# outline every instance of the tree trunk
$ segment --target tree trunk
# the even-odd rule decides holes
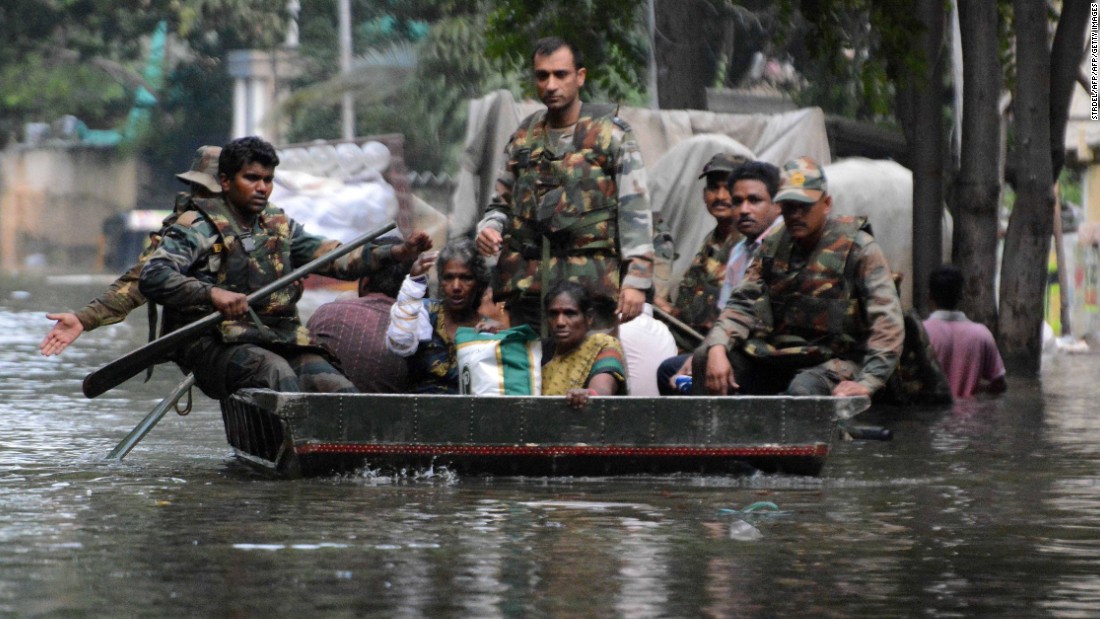
[[[1016,93],[1014,100],[1015,150],[1017,165],[1017,194],[1005,240],[1001,277],[999,324],[999,343],[1008,373],[1035,377],[1039,373],[1041,361],[1041,338],[1043,318],[1043,297],[1053,224],[1053,205],[1050,121],[1050,52],[1048,47],[1046,4],[1032,0],[1013,0],[1017,66]]]
[[[1002,72],[998,55],[998,12],[995,2],[962,2],[958,5],[963,57],[963,89],[962,134],[959,174],[955,189],[955,198],[952,259],[965,276],[961,307],[971,319],[983,323],[996,333],[997,311],[994,284],[995,279],[1000,185],[1000,118],[998,102],[1002,86]]]
[[[655,54],[657,66],[658,100],[660,109],[706,109],[706,88],[714,77],[715,60],[708,52],[708,37],[703,35],[703,29],[699,25],[714,21],[713,10],[709,4],[695,0],[655,0]]]
[[[1065,158],[1064,136],[1068,119],[1068,113],[1074,87],[1084,53],[1086,32],[1090,14],[1090,0],[1063,0],[1061,12],[1051,51],[1051,84],[1050,107],[1052,176],[1055,180],[1059,177]]]
[[[913,305],[921,313],[926,313],[928,298],[928,280],[931,273],[943,260],[942,230],[944,195],[944,170],[945,150],[942,82],[945,56],[943,41],[945,10],[941,0],[917,0],[914,9],[925,29],[918,35],[918,44],[923,53],[924,69],[923,76],[907,72],[907,89],[912,101],[912,126],[907,130],[913,167],[913,209],[912,213],[913,257]]]

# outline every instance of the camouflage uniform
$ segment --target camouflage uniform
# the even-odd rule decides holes
[[[920,316],[913,309],[904,313],[905,338],[903,348],[896,371],[891,375],[884,388],[875,394],[875,401],[898,405],[937,405],[950,404],[953,400],[951,387],[933,348]]]
[[[145,263],[159,244],[164,230],[175,222],[179,215],[194,208],[192,201],[193,191],[177,194],[171,214],[163,220],[160,230],[150,234],[149,244],[140,255],[136,263],[125,273],[109,286],[108,290],[75,313],[85,331],[89,331],[98,327],[122,322],[130,312],[147,302],[138,289],[139,277]],[[187,171],[176,174],[177,179],[194,187],[198,184],[213,194],[218,194],[222,191],[217,179],[217,168],[221,147],[207,145],[199,147],[194,154],[191,166]],[[150,334],[155,336],[156,311],[150,308]]]
[[[569,130],[550,129],[543,110],[522,121],[506,149],[507,162],[497,182],[497,191],[477,231],[490,226],[502,233],[504,244],[493,284],[495,300],[508,302],[510,309],[522,306],[521,320],[539,326],[541,313],[540,290],[563,278],[581,282],[592,292],[602,324],[611,320],[621,286],[643,290],[651,288],[653,275],[653,236],[644,165],[634,136],[628,125],[616,116],[614,107],[583,104],[577,123]],[[620,283],[620,262],[628,262],[627,272]]]
[[[115,324],[125,319],[130,312],[146,303],[146,299],[138,289],[138,281],[142,270],[149,257],[159,244],[164,230],[175,222],[179,215],[193,207],[190,193],[182,192],[176,196],[173,212],[163,220],[161,230],[149,234],[149,244],[140,255],[136,263],[125,273],[115,280],[103,294],[89,302],[86,306],[74,312],[86,332],[98,327]]]
[[[196,209],[186,212],[165,233],[164,238],[142,271],[140,289],[149,298],[165,305],[164,329],[168,332],[213,312],[209,294],[214,286],[246,294],[258,289],[337,247],[340,243],[309,234],[281,210],[269,204],[247,231],[239,229],[230,205],[223,199],[195,200]],[[350,382],[329,363],[322,348],[313,346],[309,332],[300,322],[295,304],[303,291],[300,281],[270,295],[245,318],[221,321],[216,331],[200,336],[182,347],[173,358],[186,370],[195,372],[198,385],[211,397],[221,398],[243,387],[266,387],[282,391],[355,391]],[[355,279],[367,274],[369,266],[389,257],[392,247],[386,246],[351,253],[316,272],[343,279]]]
[[[862,218],[829,218],[815,249],[808,256],[794,243],[786,230],[769,235],[750,265],[740,288],[734,291],[696,356],[696,383],[701,382],[699,357],[712,346],[721,345],[727,349],[737,379],[751,393],[764,393],[784,390],[791,395],[828,395],[840,381],[852,380],[863,384],[873,392],[882,387],[896,367],[902,349],[904,329],[900,304],[886,259]]]
[[[719,313],[718,300],[726,273],[726,266],[732,249],[740,238],[740,234],[730,233],[722,240],[715,238],[716,230],[712,230],[706,239],[679,283],[678,293],[674,307],[680,319],[702,333],[706,332],[713,324]]]
[[[669,226],[658,213],[654,213],[652,222],[654,233],[652,244],[654,249],[653,272],[653,296],[657,298],[670,298],[671,274],[673,264],[678,256],[675,250],[675,243]]]

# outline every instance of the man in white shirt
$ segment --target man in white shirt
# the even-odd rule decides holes
[[[717,306],[719,310],[724,306],[732,290],[739,286],[744,273],[764,238],[783,225],[780,207],[772,201],[779,188],[780,172],[776,166],[763,161],[751,161],[742,164],[731,172],[728,182],[736,225],[743,238],[731,249],[726,268],[726,273]],[[691,376],[691,352],[665,359],[657,370],[658,387],[664,396],[677,393],[674,383],[676,376],[684,375]]]

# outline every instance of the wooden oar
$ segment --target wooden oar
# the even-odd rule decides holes
[[[107,460],[122,460],[148,433],[194,384],[195,380],[193,374],[188,374],[182,382],[151,411],[139,423],[107,456]]]
[[[214,312],[197,321],[180,328],[133,351],[88,374],[83,381],[83,392],[87,398],[93,398],[119,385],[148,367],[160,361],[186,341],[193,338],[203,331],[221,322],[225,318],[218,312]],[[308,275],[393,229],[396,225],[391,223],[363,235],[253,292],[247,296],[250,305]]]
[[[674,317],[655,305],[653,305],[654,313],[662,320],[681,331],[682,333],[695,339],[700,344],[704,341],[705,337],[693,328]]]

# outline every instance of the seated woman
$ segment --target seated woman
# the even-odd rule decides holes
[[[623,350],[618,340],[611,335],[590,331],[594,313],[592,300],[587,290],[579,283],[563,281],[552,286],[544,298],[544,314],[551,340],[544,345],[544,361],[542,369],[542,395],[565,395],[569,404],[575,408],[585,407],[590,395],[622,395],[626,393],[626,376]]]
[[[459,393],[454,335],[459,326],[475,327],[479,321],[478,307],[492,275],[472,242],[464,238],[449,242],[437,255],[431,253],[421,254],[404,280],[395,304],[391,307],[391,319],[386,335],[387,349],[407,360],[410,391],[417,393]],[[424,299],[427,289],[427,273],[434,263],[437,268],[440,299]]]

